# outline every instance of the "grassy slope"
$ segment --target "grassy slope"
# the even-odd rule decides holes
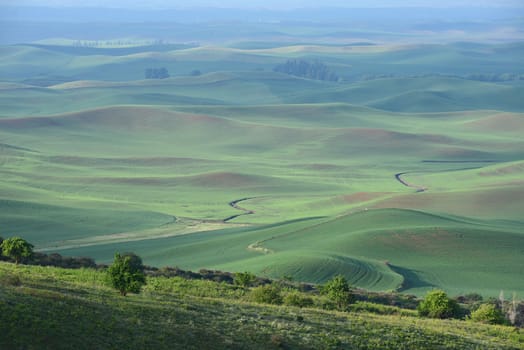
[[[268,349],[284,347],[290,349],[336,349],[340,348],[369,349],[411,348],[424,349],[478,349],[518,349],[524,340],[521,333],[508,327],[483,325],[460,321],[426,320],[407,315],[384,316],[360,312],[345,313],[281,306],[277,307],[250,303],[236,290],[209,282],[156,279],[149,279],[149,284],[141,295],[131,295],[124,298],[105,286],[103,274],[92,270],[66,270],[54,268],[29,267],[0,263],[0,330],[3,335],[0,340],[1,348],[64,349],[120,348],[133,349],[153,348],[158,349],[182,348],[187,349]]]

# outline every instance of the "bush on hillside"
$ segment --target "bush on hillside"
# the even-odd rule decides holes
[[[257,287],[252,290],[250,295],[252,300],[258,303],[262,303],[279,305],[283,303],[283,298],[281,294],[281,289],[274,285],[268,284],[269,285],[264,285]]]
[[[481,304],[476,310],[472,312],[469,318],[473,321],[484,323],[493,324],[501,324],[505,323],[505,319],[503,314],[501,310],[494,304],[487,303],[485,304]]]
[[[285,305],[301,307],[310,307],[314,305],[314,302],[312,298],[304,295],[301,293],[294,291],[289,293],[284,297],[283,301]]]
[[[341,275],[337,275],[326,283],[325,285],[321,287],[321,292],[327,296],[331,300],[336,303],[338,310],[345,310],[350,304],[354,302],[355,297],[351,292],[349,285],[346,279]]]
[[[249,272],[236,272],[234,276],[234,284],[242,287],[245,288],[252,286],[256,280],[256,276],[253,274]]]
[[[121,255],[116,252],[113,264],[108,269],[108,275],[112,286],[119,291],[122,296],[126,296],[127,293],[139,293],[142,286],[146,284],[144,269],[141,258],[132,253],[125,253]]]
[[[445,318],[456,318],[460,317],[460,308],[456,301],[450,299],[444,291],[440,290],[432,290],[426,294],[425,298],[421,301],[417,308],[419,315],[427,317],[444,319]]]

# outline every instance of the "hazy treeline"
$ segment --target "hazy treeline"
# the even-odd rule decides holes
[[[162,68],[147,68],[145,71],[145,78],[148,79],[162,79],[169,78],[170,76],[168,70],[164,67],[160,67]]]
[[[329,70],[327,66],[319,61],[310,62],[303,60],[292,59],[294,60],[288,60],[286,63],[280,64],[274,67],[273,71],[291,75],[305,78],[310,79],[328,81],[339,81],[339,76],[335,73]]]

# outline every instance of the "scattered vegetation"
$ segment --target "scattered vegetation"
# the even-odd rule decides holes
[[[179,348],[190,349],[212,348],[217,349],[245,348],[256,349],[384,349],[401,348],[424,349],[518,349],[524,344],[524,333],[511,327],[453,320],[436,320],[419,318],[414,311],[404,310],[389,306],[358,302],[349,306],[352,312],[329,311],[318,308],[325,296],[295,291],[287,292],[276,285],[254,287],[249,294],[234,284],[195,279],[188,280],[177,277],[148,277],[142,293],[123,298],[117,296],[106,282],[106,272],[93,269],[68,269],[0,263],[0,348],[11,349],[42,347],[57,349],[74,348],[78,349],[111,348],[142,349],[146,348],[165,349]],[[314,300],[314,306],[305,308],[277,303],[279,289],[281,294],[294,295]],[[251,302],[254,294],[260,292],[264,301]]]

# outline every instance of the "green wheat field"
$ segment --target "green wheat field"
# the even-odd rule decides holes
[[[95,258],[98,263],[111,263],[115,251],[131,251],[141,256],[147,265],[230,271],[248,271],[271,278],[290,276],[297,281],[321,283],[340,273],[354,286],[375,291],[398,291],[419,295],[438,287],[453,295],[475,292],[496,297],[501,289],[522,296],[524,289],[524,80],[504,78],[507,73],[523,74],[524,44],[460,42],[430,43],[345,43],[315,27],[288,26],[286,31],[313,38],[309,43],[258,39],[197,45],[148,45],[138,42],[133,45],[85,47],[63,39],[0,46],[0,227],[2,236],[18,235],[33,243],[37,251]],[[334,82],[276,72],[272,68],[289,60],[320,61],[339,77]],[[171,77],[164,79],[144,79],[145,69],[165,66]],[[481,75],[496,74],[500,79],[479,79]]]

